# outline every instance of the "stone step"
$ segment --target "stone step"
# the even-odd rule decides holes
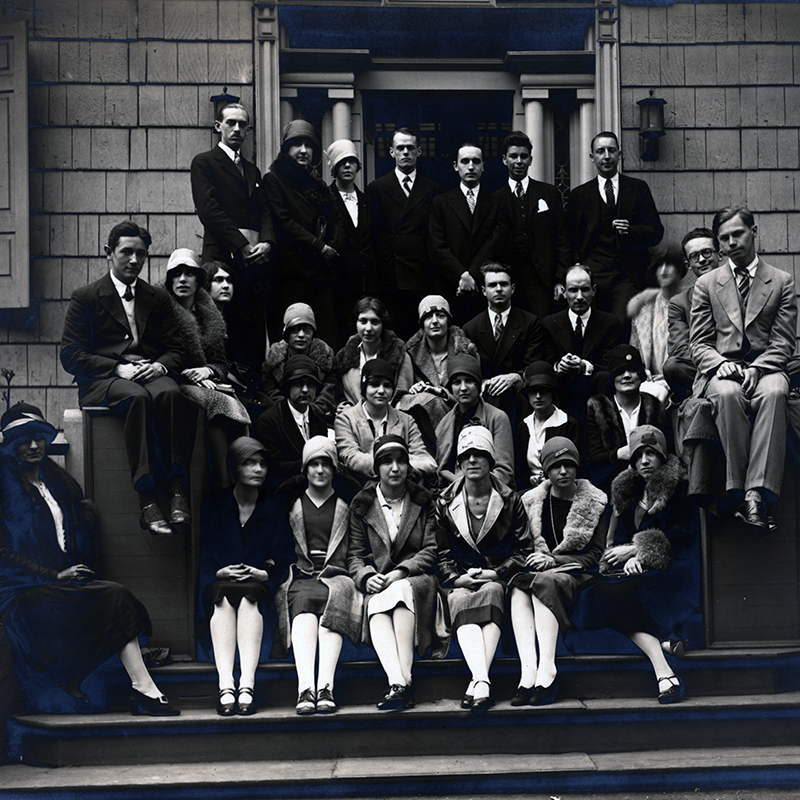
[[[296,761],[401,757],[414,760],[426,756],[456,757],[501,754],[551,754],[613,752],[658,749],[791,745],[800,740],[800,691],[780,694],[736,696],[694,696],[677,705],[659,706],[654,697],[579,699],[566,695],[552,706],[513,708],[505,698],[488,712],[478,713],[460,710],[456,699],[420,703],[412,710],[384,713],[369,705],[344,706],[336,715],[296,716],[293,707],[268,707],[251,717],[220,718],[212,709],[188,709],[178,718],[133,717],[125,713],[74,715],[57,714],[20,717],[11,722],[12,745],[26,763],[56,766],[87,766],[177,763],[223,760],[253,762],[269,759]]]

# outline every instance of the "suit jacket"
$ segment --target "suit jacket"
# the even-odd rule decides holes
[[[261,187],[261,173],[255,165],[243,158],[244,177],[226,153],[218,146],[210,151],[201,153],[194,157],[190,169],[192,194],[196,212],[204,228],[203,249],[202,256],[204,262],[215,260],[230,261],[230,257],[244,246],[248,240],[238,229],[243,228],[259,231],[259,242],[275,242],[273,222],[269,207],[264,203]]]
[[[648,185],[643,181],[620,174],[619,179],[619,194],[615,218],[628,220],[630,224],[628,235],[616,236],[618,249],[616,260],[637,287],[644,288],[645,271],[649,260],[647,250],[660,242],[665,232]],[[598,182],[596,178],[573,189],[567,201],[567,223],[575,257],[579,263],[586,263],[601,235],[601,210],[603,202],[598,189]]]
[[[496,260],[501,231],[498,224],[500,207],[498,200],[483,189],[479,192],[474,213],[470,213],[468,203],[459,185],[451,190],[435,197],[432,202],[428,232],[428,256],[432,265],[451,288],[457,286],[461,274],[467,269],[477,280],[479,267],[486,261]]]
[[[595,368],[605,368],[611,351],[620,341],[620,324],[615,315],[592,308],[592,313],[584,331],[583,350],[577,355],[593,364]],[[545,360],[555,365],[565,355],[572,352],[573,333],[569,318],[568,309],[546,317],[542,321],[542,326],[545,332]]]
[[[74,291],[66,314],[61,345],[61,362],[67,372],[73,375],[78,386],[80,405],[104,405],[109,384],[116,378],[114,370],[118,363],[128,363],[123,351],[130,345],[132,335],[122,302],[109,274],[92,283]],[[135,317],[139,340],[138,352],[150,361],[159,361],[170,373],[177,374],[184,368],[184,358],[180,334],[168,293],[139,279],[135,285]]]
[[[293,475],[299,475],[301,471],[302,453],[305,441],[290,411],[288,400],[284,399],[280,403],[264,411],[257,420],[253,436],[263,444],[267,452],[268,470],[267,485],[274,487]],[[313,407],[309,407],[309,438],[318,435],[327,436],[327,424],[322,414]]]
[[[668,310],[668,355],[672,358],[678,358],[691,361],[691,354],[689,344],[689,336],[692,298],[694,286],[670,299]]]
[[[499,341],[495,341],[493,330],[488,311],[483,311],[463,326],[463,331],[476,345],[481,363],[481,367],[484,378],[513,372],[522,373],[527,366],[543,356],[543,332],[541,323],[535,315],[512,306],[506,325]]]
[[[558,283],[564,283],[567,268],[573,263],[572,248],[567,227],[567,220],[560,194],[553,185],[530,179],[526,196],[527,218],[524,226],[517,230],[515,222],[519,202],[507,183],[493,194],[501,206],[501,218],[507,227],[502,256],[508,263],[517,268],[517,281],[524,281],[525,269],[529,263],[533,265],[544,284],[551,287]]]
[[[428,272],[427,243],[428,221],[432,199],[442,190],[438,184],[422,175],[418,171],[410,194],[407,198],[393,169],[391,172],[371,182],[367,188],[367,195],[373,200],[373,235],[375,239],[375,253],[380,272],[380,289],[422,290],[427,292],[430,286],[430,276]]]
[[[759,368],[765,373],[784,372],[795,348],[797,321],[797,305],[794,280],[789,274],[770,265],[760,258],[751,284],[746,312],[742,311],[738,287],[730,266],[722,266],[700,277],[695,284],[692,300],[690,335],[691,355],[698,369],[693,392],[697,397],[703,391],[707,382],[724,361],[734,361]]]
[[[336,248],[340,254],[338,269],[340,280],[339,288],[345,291],[365,292],[367,280],[375,280],[375,260],[372,237],[372,200],[364,193],[354,186],[358,208],[358,226],[354,225],[347,207],[338,190],[334,181],[329,185],[340,220],[340,229]]]

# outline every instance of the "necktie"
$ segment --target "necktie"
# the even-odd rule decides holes
[[[244,176],[244,170],[242,162],[241,157],[237,151],[234,157],[234,164],[242,176]]]
[[[344,198],[345,202],[347,202],[356,203],[357,201],[355,193],[345,193]]]
[[[521,200],[524,195],[523,185],[522,181],[517,181],[516,186],[515,193],[517,197]]]
[[[501,314],[497,314],[495,320],[493,331],[494,337],[498,342],[502,335],[504,328]]]
[[[582,320],[579,316],[576,321],[573,337],[573,350],[574,354],[579,356],[582,355],[583,345],[583,325]]]
[[[126,301],[132,301],[134,298],[134,296],[130,285],[127,285],[124,293],[122,297]]]
[[[305,441],[308,441],[310,437],[309,423],[308,419],[304,415],[303,422],[303,433]]]
[[[469,208],[471,214],[474,214],[475,209],[476,205],[476,199],[473,190],[469,189],[466,195],[467,200]]]
[[[409,196],[412,188],[411,184],[411,180],[409,176],[407,176],[403,179],[403,183],[402,183],[406,196]]]
[[[737,286],[740,296],[743,309],[746,309],[750,290],[750,275],[746,268],[736,267],[734,270],[737,276]]]
[[[613,183],[611,179],[607,179],[605,185],[605,189],[606,201],[609,207],[613,209],[615,206],[615,200]]]

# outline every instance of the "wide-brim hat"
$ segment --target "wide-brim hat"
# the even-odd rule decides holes
[[[630,455],[630,463],[632,466],[637,451],[643,447],[650,446],[659,453],[662,459],[666,461],[668,454],[666,438],[663,432],[655,426],[649,425],[640,425],[631,432],[629,443]]]
[[[58,434],[58,430],[46,420],[38,407],[24,402],[18,402],[9,408],[0,419],[0,434],[3,449],[20,439],[44,438],[47,444],[51,444]]]
[[[310,140],[313,145],[312,158],[312,164],[316,165],[320,163],[322,150],[319,138],[312,124],[304,120],[292,120],[282,129],[281,152],[286,153],[294,140],[306,138]]]

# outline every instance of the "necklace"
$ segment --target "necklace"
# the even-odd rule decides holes
[[[559,545],[563,539],[563,535],[559,535],[555,524],[553,508],[554,504],[554,496],[551,490],[549,497],[549,507],[551,527],[554,539]]]
[[[395,498],[389,498],[384,493],[384,499],[388,505],[395,505],[403,500],[406,492],[405,487],[399,497]]]

